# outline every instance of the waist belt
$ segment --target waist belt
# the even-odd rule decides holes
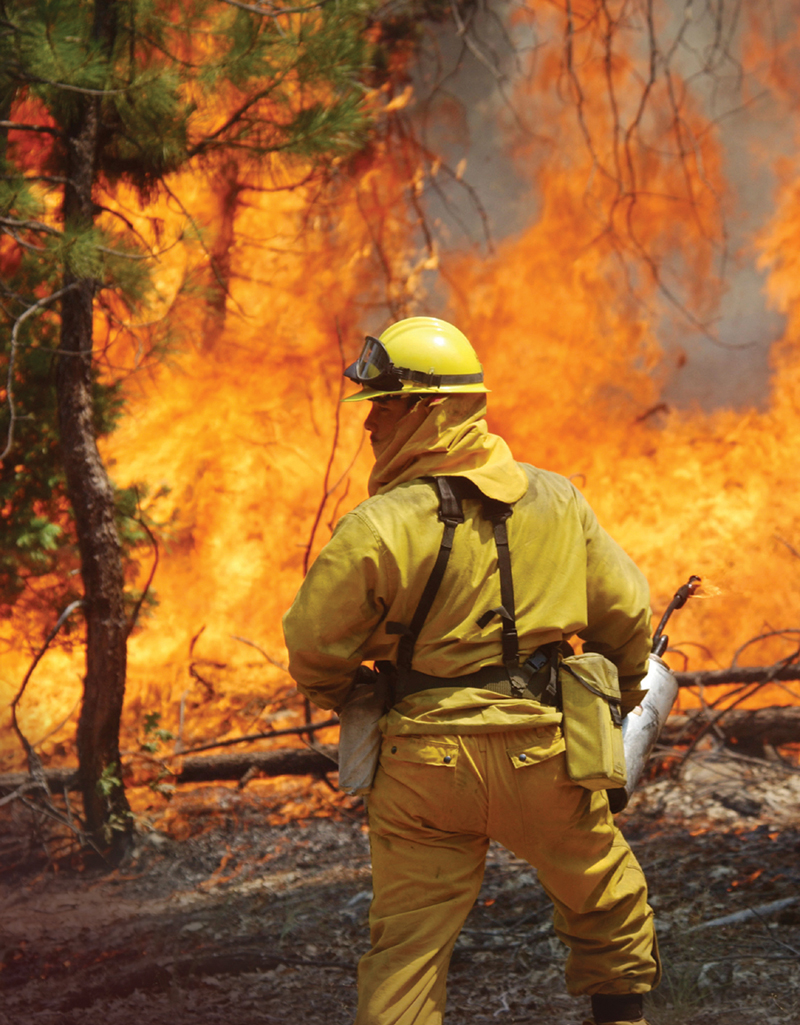
[[[555,669],[558,663],[559,642],[553,642],[538,649],[517,671],[526,678],[524,687],[512,684],[507,668],[503,665],[490,665],[470,674],[447,678],[434,676],[414,670],[379,664],[382,671],[390,671],[392,679],[391,685],[393,705],[407,697],[423,690],[441,688],[477,688],[491,691],[505,697],[518,697],[546,704],[556,704],[554,681]]]

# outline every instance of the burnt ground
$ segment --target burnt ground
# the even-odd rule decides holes
[[[33,829],[30,809],[16,802],[1,808],[0,873],[1,924],[0,1025],[71,1025],[92,1020],[111,1025],[253,1025],[302,1022],[306,1025],[349,1025],[356,1003],[355,966],[366,947],[370,881],[368,842],[361,807],[306,781],[288,780],[237,789],[213,785],[176,794],[169,805],[137,794],[140,829],[134,851],[113,873],[68,853],[57,856],[52,836],[44,856],[42,826]],[[663,777],[642,789],[619,819],[647,874],[658,923],[666,978],[647,1006],[648,1021],[662,1025],[798,1025],[800,1011],[800,772],[708,751],[693,758],[680,782]],[[580,1025],[586,1002],[565,995],[562,978],[564,951],[551,930],[549,905],[531,868],[495,845],[490,852],[483,889],[457,945],[450,974],[447,1025],[499,1022],[535,1025]],[[730,924],[718,920],[740,911],[751,915]]]

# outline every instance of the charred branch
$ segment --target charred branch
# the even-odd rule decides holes
[[[138,491],[137,493],[137,507],[139,507],[139,516],[134,519],[141,526],[148,536],[153,548],[153,562],[144,588],[132,612],[127,637],[132,632],[135,626],[143,604],[147,597],[159,563],[160,554],[157,539],[145,520],[139,504]]]

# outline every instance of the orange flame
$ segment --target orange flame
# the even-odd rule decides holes
[[[155,711],[184,744],[263,725],[266,702],[289,691],[279,621],[301,581],[304,553],[318,551],[338,516],[364,497],[370,456],[363,448],[360,410],[338,408],[342,360],[358,347],[358,335],[421,306],[427,273],[437,269],[451,290],[450,310],[426,308],[452,318],[476,344],[490,387],[490,426],[507,437],[517,457],[572,476],[605,524],[651,579],[656,612],[692,572],[704,577],[704,593],[676,616],[670,635],[694,669],[723,667],[749,638],[763,634],[741,657],[758,665],[788,654],[798,641],[773,632],[800,629],[800,588],[787,586],[800,558],[797,447],[800,429],[800,195],[794,163],[785,159],[774,213],[757,238],[770,303],[787,317],[785,335],[773,348],[770,392],[766,409],[669,410],[660,397],[668,372],[659,338],[665,300],[651,266],[680,268],[683,302],[696,321],[708,317],[713,305],[702,286],[714,275],[713,244],[722,229],[719,196],[731,196],[719,134],[701,110],[684,105],[684,126],[702,143],[680,164],[654,145],[639,152],[635,182],[625,167],[609,178],[600,169],[615,165],[615,124],[601,98],[613,83],[621,119],[634,117],[628,87],[642,73],[642,55],[619,52],[607,63],[589,31],[576,33],[573,63],[582,69],[581,121],[575,118],[576,85],[551,47],[518,83],[517,105],[533,108],[542,131],[531,142],[515,139],[515,157],[529,170],[533,221],[489,256],[416,250],[417,211],[409,203],[439,171],[440,159],[398,158],[392,135],[384,132],[367,155],[324,188],[304,170],[274,162],[269,174],[240,169],[234,185],[223,169],[181,175],[170,183],[171,193],[142,210],[133,195],[117,189],[112,202],[161,253],[152,309],[132,333],[114,330],[112,312],[96,315],[107,373],[130,372],[128,418],[103,447],[112,474],[121,485],[141,479],[170,490],[153,501],[149,512],[162,523],[162,561],[155,582],[160,607],[132,639],[123,746],[136,750],[144,715]],[[73,713],[80,696],[81,653],[53,649],[39,667],[18,714],[29,739],[37,742]],[[18,641],[7,631],[1,690],[11,700],[28,660]],[[168,361],[149,361],[154,322],[166,316],[175,335],[176,354]],[[414,100],[407,90],[392,99],[376,92],[387,118],[400,116]],[[74,727],[69,721],[44,746],[49,755],[64,754]],[[641,128],[655,141],[675,128],[650,113]],[[797,696],[775,686],[758,695],[763,704],[795,700]],[[337,421],[338,436],[327,497],[321,489]],[[745,60],[758,71],[763,49],[750,40]],[[218,290],[211,302],[191,291],[197,282]],[[311,523],[324,497],[320,530],[310,538]],[[209,253],[224,276],[220,283],[209,271]]]

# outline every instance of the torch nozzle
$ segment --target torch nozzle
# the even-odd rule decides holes
[[[681,586],[676,592],[660,621],[653,637],[652,649],[653,653],[660,656],[664,653],[668,644],[668,638],[663,631],[673,611],[684,606],[689,597],[695,594],[701,583],[701,578],[693,574],[687,583]]]
[[[683,607],[689,597],[695,594],[701,583],[701,578],[697,576],[692,575],[687,583],[681,586],[675,594],[671,605],[670,612],[675,609]]]

